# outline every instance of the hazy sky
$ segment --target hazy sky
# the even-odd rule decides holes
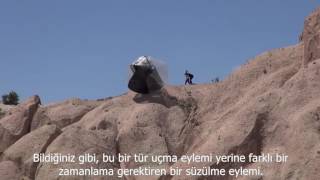
[[[184,83],[184,70],[187,69],[194,74],[196,83],[207,83],[218,75],[221,79],[228,75],[233,69],[242,64],[247,60],[267,50],[296,44],[303,27],[304,18],[313,10],[320,5],[320,1],[310,0],[267,0],[263,1],[253,0],[182,0],[178,1],[168,0],[65,0],[0,0],[0,95],[14,89],[23,99],[34,94],[39,94],[44,103],[53,102],[73,97],[92,99],[122,94],[127,91],[127,78],[128,65],[136,58],[142,55],[149,55],[166,62],[169,68],[169,82],[176,85]]]

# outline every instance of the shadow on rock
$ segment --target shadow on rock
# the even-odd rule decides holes
[[[176,97],[169,95],[169,93],[164,89],[160,89],[162,90],[157,91],[147,94],[136,94],[133,99],[135,102],[140,104],[155,103],[160,104],[168,108],[178,105],[178,100]]]

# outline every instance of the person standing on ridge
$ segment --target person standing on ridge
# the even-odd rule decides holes
[[[185,82],[185,86],[187,84],[191,84],[192,85],[193,84],[192,80],[194,76],[192,75],[194,74],[189,73],[188,70],[186,70],[184,76],[185,74],[186,79]]]

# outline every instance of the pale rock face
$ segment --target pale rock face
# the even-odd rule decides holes
[[[15,162],[18,164],[20,163],[21,167],[20,168],[22,169],[26,176],[33,178],[37,168],[38,163],[32,162],[33,154],[42,153],[44,153],[47,147],[61,132],[56,126],[57,125],[46,125],[38,129],[29,133],[21,138],[7,149],[2,155],[4,160],[10,160]]]
[[[19,170],[17,166],[14,162],[10,161],[4,161],[0,162],[0,179],[7,180],[20,180],[21,175]]]
[[[54,124],[58,126],[60,128],[62,128],[76,122],[80,120],[82,116],[100,104],[100,103],[101,102],[76,99],[72,99],[62,102],[40,107],[35,116],[32,122],[31,126],[31,130],[37,129],[37,128],[47,124]]]
[[[1,101],[0,103],[0,119],[7,115],[9,113],[10,109],[11,109],[16,106],[12,105],[9,105],[1,104]]]
[[[301,39],[303,41],[304,45],[304,64],[306,65],[310,62],[320,58],[320,8],[319,8],[306,18],[305,22],[304,29]]]
[[[116,155],[116,151],[115,134],[107,132],[99,131],[93,131],[87,130],[81,127],[70,127],[53,141],[49,146],[46,151],[46,153],[60,153],[64,155],[71,154],[79,156],[85,154],[85,153],[96,154],[97,158],[101,162],[97,164],[93,163],[87,163],[82,165],[77,162],[75,163],[63,163],[56,165],[52,163],[41,163],[39,164],[35,178],[36,180],[40,180],[47,179],[45,180],[62,179],[72,179],[76,180],[80,178],[77,176],[66,176],[60,177],[58,176],[60,168],[90,168],[91,165],[95,168],[113,168],[117,169],[118,166],[117,163],[102,163],[102,153],[114,156]],[[118,179],[115,177],[108,177],[108,179]],[[98,179],[103,177],[94,177]]]
[[[37,96],[33,96],[26,101],[11,109],[11,110],[8,115],[0,119],[0,152],[2,152],[20,138],[24,135],[28,133],[30,130],[30,125],[34,114],[37,110],[40,103],[40,98]]]

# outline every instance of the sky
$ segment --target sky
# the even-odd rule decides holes
[[[169,84],[180,85],[184,83],[184,73],[186,69],[195,75],[194,82],[199,83],[210,83],[215,77],[226,78],[234,69],[248,60],[265,51],[298,43],[298,36],[302,31],[305,17],[320,5],[320,1],[312,0],[267,0],[263,1],[251,0],[232,1],[220,0],[125,0],[0,0],[0,95],[7,93],[12,90],[16,91],[22,100],[35,94],[39,95],[43,103],[55,102],[75,97],[86,99],[95,99],[119,95],[128,91],[127,85],[128,77],[128,65],[141,55],[148,55],[159,59],[167,64],[169,73]]]

